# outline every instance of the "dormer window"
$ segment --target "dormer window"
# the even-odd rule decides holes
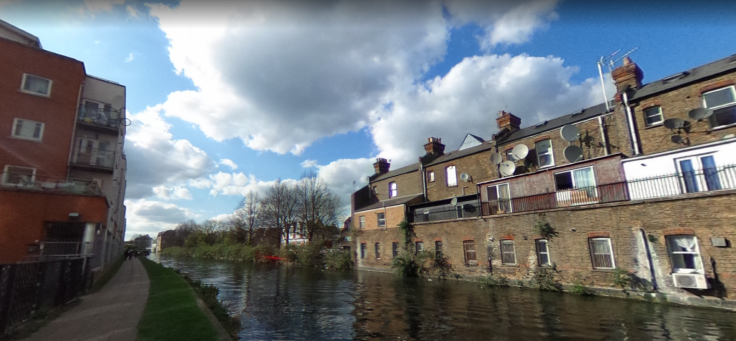
[[[733,86],[726,87],[708,92],[702,94],[704,105],[705,107],[714,110],[713,114],[709,119],[711,128],[717,128],[736,124],[736,94]]]

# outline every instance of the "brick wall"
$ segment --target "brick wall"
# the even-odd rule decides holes
[[[702,93],[713,90],[736,83],[736,72],[698,82],[687,86],[640,100],[633,104],[632,113],[635,117],[636,125],[639,137],[642,154],[652,154],[686,147],[682,144],[677,144],[670,141],[671,130],[660,124],[650,127],[646,126],[644,110],[653,107],[660,106],[663,119],[679,118],[690,122],[692,126],[690,135],[683,132],[682,136],[688,138],[690,145],[697,145],[722,139],[724,135],[736,133],[736,127],[732,127],[709,132],[710,126],[707,119],[698,122],[687,116],[690,110],[704,106],[703,102]]]
[[[385,227],[378,227],[378,213],[383,213],[386,220],[386,228],[390,228],[397,227],[400,222],[404,219],[406,209],[404,205],[398,205],[389,207],[365,211],[356,212],[353,217],[353,225],[356,229],[360,229],[360,217],[365,217],[365,225],[363,230],[371,230],[382,229]]]
[[[435,175],[435,182],[427,182],[427,196],[429,201],[434,201],[446,199],[456,196],[472,194],[477,192],[475,183],[486,181],[491,179],[491,172],[494,167],[489,161],[492,150],[488,150],[461,158],[430,166],[425,168],[427,172],[434,171]],[[455,166],[456,170],[457,186],[449,187],[447,185],[446,167]],[[466,173],[470,175],[472,179],[468,182],[463,181],[460,177],[461,173]]]
[[[378,181],[372,182],[370,183],[371,188],[375,187],[375,194],[379,201],[389,199],[389,182],[396,182],[399,197],[423,193],[421,175],[417,170],[409,173],[399,175]]]

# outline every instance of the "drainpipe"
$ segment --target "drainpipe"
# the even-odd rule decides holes
[[[634,155],[640,155],[637,135],[634,129],[634,125],[633,116],[629,104],[627,90],[622,92],[623,103],[626,111],[627,117],[627,124],[629,128],[629,131],[631,138]]]
[[[608,155],[609,154],[608,147],[607,139],[606,138],[604,128],[604,121],[602,116],[599,116],[598,119],[601,137],[604,150],[604,155]]]
[[[654,290],[658,290],[657,280],[651,253],[650,248],[651,247],[649,243],[648,237],[644,229],[640,227],[641,236],[643,240],[646,252],[647,259],[650,271],[651,279],[652,286]]]
[[[427,195],[426,176],[423,165],[421,162],[421,158],[420,160],[420,168],[422,183],[423,190],[424,202],[428,202]]]

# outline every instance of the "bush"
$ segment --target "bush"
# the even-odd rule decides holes
[[[540,290],[551,291],[561,291],[562,287],[560,283],[558,282],[556,277],[557,271],[554,267],[550,268],[544,267],[540,267],[535,270],[532,280],[532,285]]]
[[[594,292],[589,289],[581,283],[576,281],[570,289],[570,293],[576,294],[584,296],[590,296],[594,295]]]
[[[411,255],[407,253],[403,253],[393,259],[392,268],[396,274],[411,277],[417,277],[419,274],[419,267],[417,263]]]
[[[507,278],[501,274],[495,274],[491,273],[485,280],[485,283],[489,286],[509,286],[509,282]]]
[[[630,273],[626,270],[619,268],[615,268],[617,269],[614,269],[613,277],[613,281],[614,285],[621,287],[623,289],[627,289],[625,288],[630,287],[632,280],[632,274]]]
[[[343,271],[352,269],[354,264],[350,253],[342,250],[334,249],[330,249],[324,258],[326,268],[329,269]]]

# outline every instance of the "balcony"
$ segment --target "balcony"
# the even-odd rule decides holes
[[[90,196],[101,196],[102,192],[96,181],[91,180],[73,179],[66,179],[16,173],[6,172],[2,174],[2,182],[0,182],[0,190],[8,190],[33,191],[46,193],[67,194]]]
[[[459,197],[458,203],[454,205],[450,204],[450,199],[428,203],[420,204],[410,207],[410,211],[409,218],[410,222],[426,222],[472,218],[478,217],[480,213],[480,207],[478,206],[477,195],[467,195],[469,196]]]
[[[115,159],[115,152],[97,148],[81,147],[77,147],[72,160],[72,166],[86,170],[97,171],[112,172],[113,170]]]
[[[78,121],[79,124],[94,130],[110,133],[118,133],[119,127],[121,121],[119,113],[113,109],[108,104],[102,107],[94,106],[90,106],[88,101],[85,106],[81,106],[79,110]]]

